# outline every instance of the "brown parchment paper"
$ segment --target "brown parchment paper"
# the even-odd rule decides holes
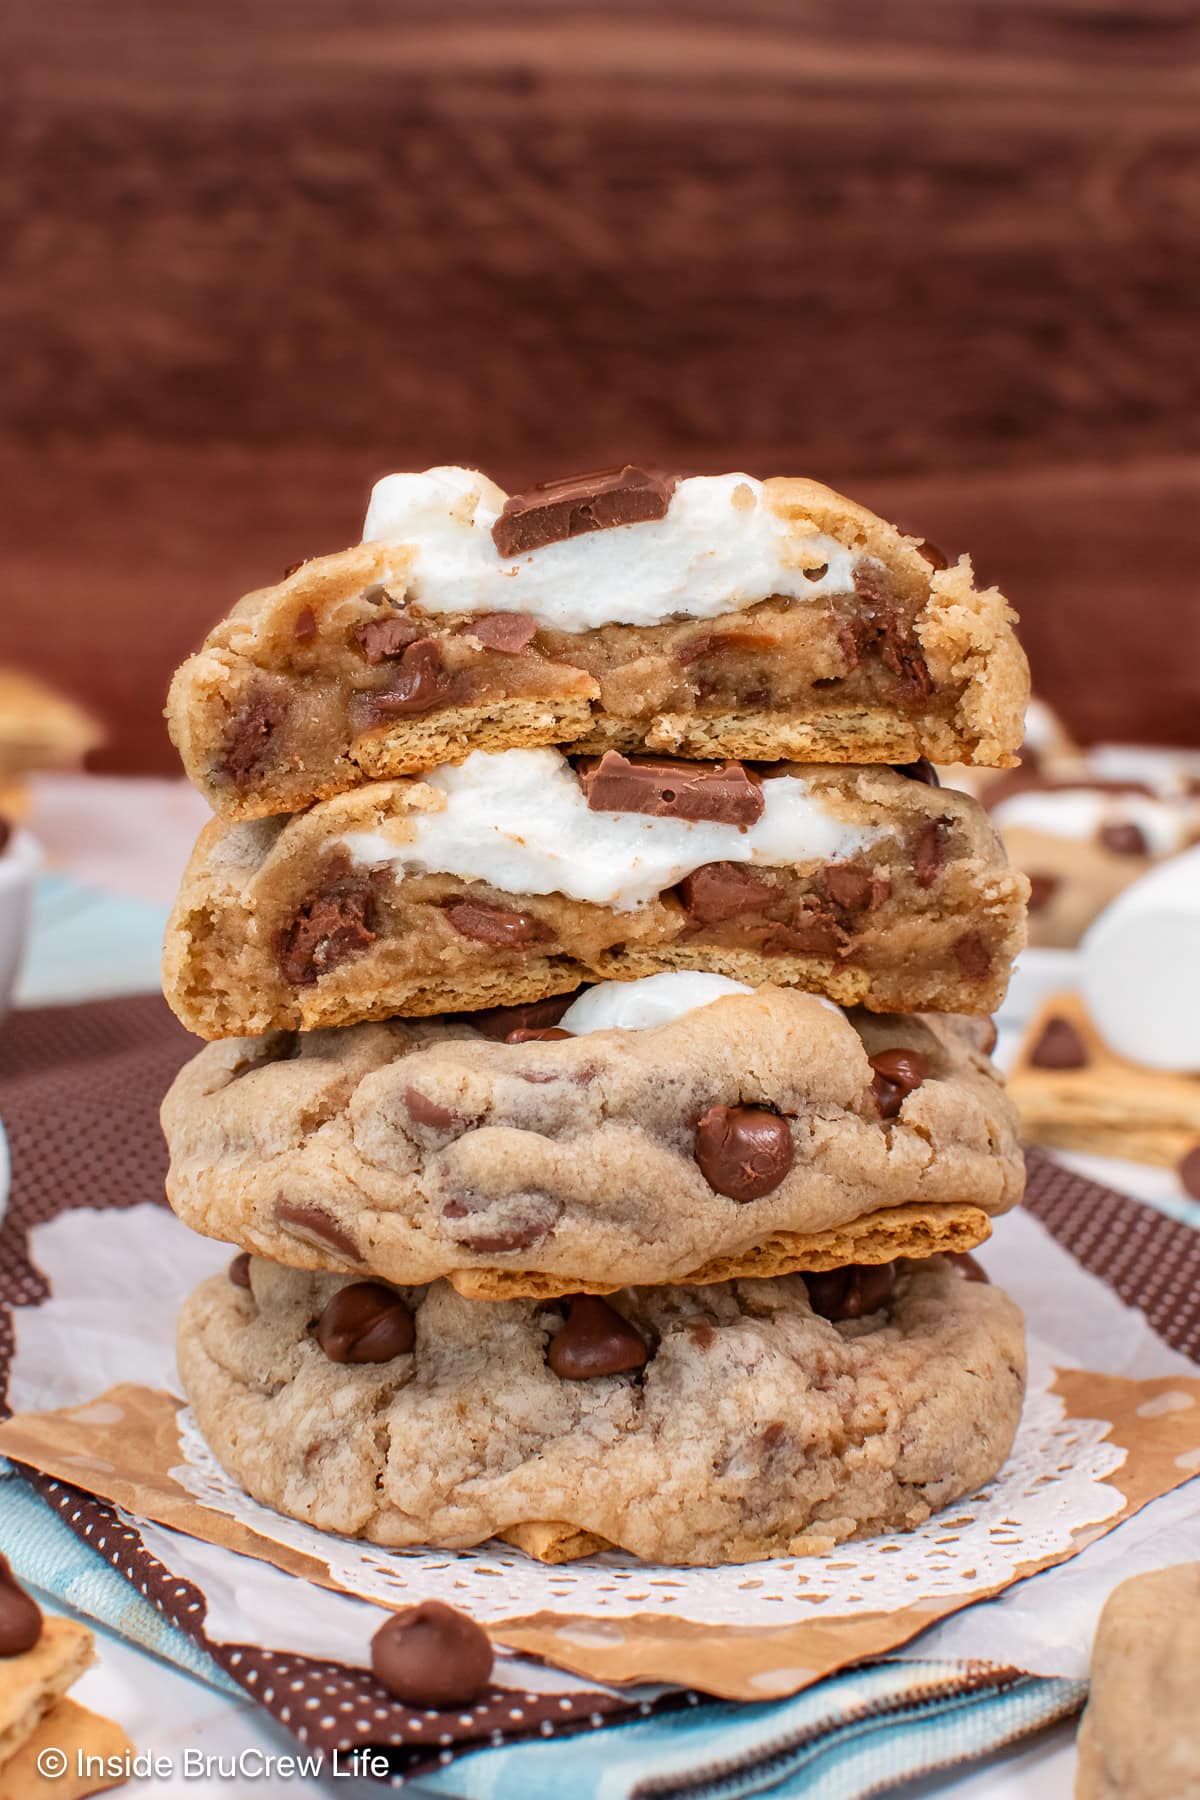
[[[1070,1418],[1105,1421],[1107,1439],[1127,1453],[1121,1467],[1107,1478],[1122,1500],[1110,1518],[1078,1529],[1067,1549],[1016,1565],[1010,1580],[963,1593],[924,1599],[900,1610],[840,1617],[824,1615],[798,1623],[733,1628],[687,1619],[685,1599],[678,1615],[636,1614],[617,1619],[543,1612],[488,1622],[496,1641],[589,1679],[616,1684],[643,1681],[683,1683],[727,1699],[759,1699],[793,1693],[851,1663],[897,1648],[943,1616],[995,1594],[1018,1580],[1065,1561],[1151,1501],[1200,1473],[1200,1377],[1166,1376],[1140,1381],[1079,1370],[1060,1370],[1053,1384]],[[85,1406],[17,1415],[0,1426],[0,1455],[87,1490],[127,1510],[332,1589],[340,1587],[328,1564],[262,1535],[196,1499],[170,1473],[184,1461],[176,1419],[181,1402],[163,1391],[129,1385],[110,1389]]]

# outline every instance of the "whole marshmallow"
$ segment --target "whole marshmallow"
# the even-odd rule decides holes
[[[1200,1072],[1200,845],[1154,869],[1122,893],[1093,924],[1081,944],[1081,990],[1094,1023],[1112,1050],[1132,1061],[1153,1068],[1178,1072]]]

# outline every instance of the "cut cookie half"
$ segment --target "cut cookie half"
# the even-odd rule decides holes
[[[1002,595],[975,589],[969,560],[947,567],[938,553],[818,482],[739,475],[678,479],[618,470],[510,498],[477,471],[451,468],[388,478],[376,488],[363,545],[301,564],[277,586],[247,595],[176,674],[167,709],[170,730],[189,775],[220,815],[242,819],[293,811],[368,780],[403,776],[477,751],[562,743],[580,750],[650,750],[691,757],[890,763],[920,758],[1008,767],[1021,740],[1029,673]]]
[[[885,769],[632,760],[615,753],[578,765],[542,749],[481,753],[415,781],[373,784],[284,820],[210,824],[198,842],[168,929],[163,965],[166,996],[186,1026],[208,1039],[519,1003],[570,991],[584,980],[632,978],[679,968],[716,972],[744,982],[796,986],[875,1011],[994,1012],[1024,933],[1025,878],[1008,867],[999,839],[976,801]]]
[[[405,1283],[445,1277],[475,1299],[542,1296],[669,1281],[703,1282],[969,1249],[989,1235],[991,1218],[1019,1202],[1025,1180],[1014,1111],[990,1063],[948,1019],[851,1014],[794,990],[737,991],[717,978],[682,973],[592,989],[568,1008],[532,1008],[534,1023],[514,1028],[514,1016],[406,1021],[211,1045],[181,1072],[163,1106],[170,1204],[189,1227],[286,1265],[362,1272]]]
[[[602,1540],[649,1560],[687,1564],[733,1563],[827,1548],[849,1538],[914,1527],[995,1475],[1010,1451],[1022,1404],[1025,1361],[1021,1315],[1009,1297],[938,1258],[833,1279],[789,1278],[637,1290],[566,1305],[523,1300],[481,1307],[444,1284],[395,1290],[251,1262],[246,1287],[216,1275],[185,1304],[178,1333],[178,1368],[200,1427],[223,1467],[257,1499],[309,1524],[390,1546],[468,1547],[507,1532],[552,1558],[582,1553]]]

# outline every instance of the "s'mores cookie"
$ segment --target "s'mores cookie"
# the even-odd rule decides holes
[[[608,1543],[660,1563],[713,1564],[824,1550],[848,1538],[914,1526],[989,1479],[1008,1457],[1022,1404],[1025,1361],[1021,1313],[1002,1291],[964,1277],[947,1257],[827,1275],[623,1290],[609,1300],[470,1302],[445,1283],[405,1288],[281,1268],[253,1258],[238,1283],[218,1274],[186,1302],[178,1328],[177,1366],[199,1425],[220,1462],[255,1498],[311,1525],[387,1545],[465,1547],[508,1533],[557,1559]]]
[[[990,1063],[942,1019],[850,1014],[806,994],[770,988],[753,993],[719,977],[678,973],[592,988],[569,1004],[529,1009],[555,1025],[513,1026],[513,1016],[405,1021],[210,1045],[181,1072],[163,1106],[170,1204],[189,1227],[294,1267],[363,1271],[406,1284],[444,1277],[472,1297],[602,1292],[630,1284],[708,1281],[971,1248],[990,1233],[989,1218],[1018,1203],[1024,1184],[1015,1113]]]
[[[878,1011],[993,1012],[1004,994],[1013,957],[1023,942],[1025,879],[1007,866],[998,838],[975,801],[883,768],[681,763],[614,753],[575,767],[555,750],[479,753],[418,780],[373,784],[286,819],[211,824],[200,837],[168,928],[163,962],[166,997],[187,1027],[210,1039],[517,1003],[572,990],[583,980],[628,979],[677,967],[719,973],[737,980],[801,987]]]
[[[367,781],[409,775],[475,751],[560,744],[591,752],[648,750],[696,758],[905,763],[920,757],[1008,767],[1020,742],[1029,676],[1005,599],[994,589],[976,590],[967,558],[949,568],[937,552],[815,481],[729,475],[678,479],[628,467],[546,485],[511,498],[479,472],[455,467],[388,477],[375,488],[361,546],[301,564],[278,585],[246,596],[177,673],[168,702],[169,728],[191,779],[222,817],[251,818],[289,812]]]

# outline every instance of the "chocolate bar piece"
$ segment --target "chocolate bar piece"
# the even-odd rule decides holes
[[[753,825],[762,815],[764,807],[761,778],[738,762],[703,764],[656,757],[630,758],[610,750],[599,759],[580,764],[579,777],[591,811],[629,812],[696,822]]]
[[[501,557],[520,556],[552,543],[595,531],[661,519],[666,513],[678,478],[627,465],[544,482],[508,499],[492,528],[492,538]]]

